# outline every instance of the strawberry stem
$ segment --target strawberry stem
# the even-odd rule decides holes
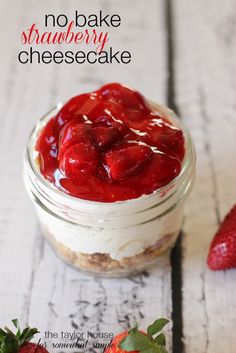
[[[14,319],[12,322],[14,326],[17,330],[15,334],[7,327],[3,328],[5,329],[0,329],[0,353],[18,353],[21,346],[26,343],[30,341],[36,333],[40,333],[39,332],[36,328],[33,328],[27,327],[21,332],[18,320]]]
[[[133,328],[128,331],[128,335],[120,341],[119,348],[120,348],[127,352],[137,351],[141,353],[143,352],[154,353],[168,353],[165,347],[166,343],[164,334],[160,332],[169,321],[166,319],[162,318],[154,321],[147,329],[147,335],[139,331],[138,330],[137,326]]]

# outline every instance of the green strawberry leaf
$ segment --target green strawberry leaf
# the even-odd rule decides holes
[[[12,322],[14,326],[18,329],[19,325],[18,323],[18,319],[13,319]]]
[[[10,335],[15,336],[15,334],[7,327],[3,328],[5,329],[6,335]]]
[[[161,346],[165,346],[166,345],[166,341],[165,336],[163,333],[160,334],[153,340]]]
[[[165,347],[163,346],[161,346],[160,349],[161,353],[168,353]]]
[[[159,319],[155,321],[154,322],[154,323],[149,326],[148,325],[147,332],[149,337],[151,337],[162,330],[164,327],[164,326],[170,321],[164,318],[160,318],[162,319]]]
[[[5,331],[0,328],[0,344],[2,342],[6,335],[7,335]]]
[[[16,328],[17,329],[16,336],[19,336],[20,334],[20,328],[19,324],[18,319],[13,319],[12,322],[13,324]]]
[[[0,350],[1,353],[17,353],[19,349],[18,341],[17,338],[11,335],[7,335],[1,345]]]
[[[0,353],[16,353],[20,350],[19,349],[24,343],[28,342],[33,338],[34,334],[39,333],[39,332],[36,328],[32,328],[26,327],[21,333],[19,325],[17,318],[11,321],[17,330],[16,334],[13,333],[9,328],[5,327],[4,330],[0,328]]]
[[[19,345],[22,345],[23,344],[25,340],[25,336],[29,329],[27,326],[20,334],[18,338],[19,340]]]
[[[157,352],[161,353],[161,351],[159,350],[155,350],[155,348],[151,347],[149,348],[140,352],[145,353],[156,353]]]
[[[166,342],[164,334],[160,333],[154,338],[155,335],[162,330],[165,325],[170,321],[166,319],[162,318],[157,320],[147,328],[147,334],[146,334],[138,330],[137,326],[136,326],[128,331],[128,335],[122,339],[118,346],[125,351],[129,352],[133,351],[137,351],[141,353],[168,353],[165,347]]]
[[[123,349],[129,352],[129,351],[138,350],[144,350],[149,348],[149,340],[145,335],[141,333],[136,330],[135,331],[131,330],[127,336],[121,341],[119,346]]]
[[[25,341],[30,341],[36,333],[38,333],[40,332],[36,329],[38,328],[32,328],[31,330],[29,327],[27,331],[24,335],[24,341],[27,342]]]
[[[130,333],[134,333],[138,332],[138,326],[136,322],[134,326],[135,327],[133,327],[128,331],[129,335]]]
[[[120,342],[119,347],[124,350],[128,352],[138,350],[139,352],[146,353],[161,353],[160,349],[159,349],[158,345],[156,345],[154,341],[144,334],[138,331],[134,332],[131,332]]]

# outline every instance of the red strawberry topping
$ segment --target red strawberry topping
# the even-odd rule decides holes
[[[67,149],[74,144],[81,143],[81,142],[85,143],[89,143],[90,137],[91,124],[85,123],[81,123],[76,120],[72,120],[65,124],[61,130],[59,136],[59,160],[61,159],[63,155],[66,150]]]
[[[121,180],[126,178],[136,173],[149,161],[153,154],[152,150],[148,147],[143,145],[135,144],[126,144],[125,146],[121,145],[118,149],[111,150],[105,154],[105,162],[108,168],[108,171],[111,177],[115,180]]]
[[[71,99],[63,106],[59,112],[56,117],[57,125],[62,126],[67,122],[71,120],[75,119],[79,122],[83,122],[84,121],[84,117],[88,115],[93,113],[93,112],[99,105],[101,100],[96,96],[92,94],[82,94]]]
[[[120,104],[121,105],[127,109],[146,112],[147,115],[148,113],[148,109],[146,106],[145,101],[142,95],[128,88],[117,83],[112,83],[114,84],[108,84],[102,87],[99,92],[104,97],[111,102]]]
[[[99,126],[93,128],[91,133],[92,135],[92,139],[93,141],[97,146],[102,148],[107,147],[114,143],[119,139],[120,135],[119,131],[116,129],[112,127],[105,127]]]
[[[75,178],[81,174],[91,174],[95,172],[98,162],[98,152],[95,147],[90,144],[80,143],[73,145],[66,150],[63,155],[60,161],[59,167],[62,174],[69,178]]]
[[[226,216],[222,223],[211,244],[209,252],[207,261],[208,265],[211,270],[221,270],[233,268],[236,268],[236,204]]]
[[[117,83],[106,85],[94,92],[80,95],[71,99],[61,109],[55,117],[50,120],[42,130],[36,144],[39,157],[40,170],[43,176],[65,192],[77,197],[94,201],[111,202],[136,198],[144,194],[150,194],[158,188],[166,185],[180,173],[185,150],[183,132],[166,119],[151,111],[144,98],[139,93]]]

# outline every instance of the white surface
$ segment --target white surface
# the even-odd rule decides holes
[[[136,88],[155,101],[165,103],[167,74],[166,63],[166,38],[163,0],[155,1],[130,0],[94,1],[90,0],[46,1],[19,0],[12,5],[7,1],[0,2],[1,49],[0,82],[1,127],[0,132],[0,163],[1,167],[0,182],[1,193],[0,214],[0,325],[4,325],[17,316],[23,323],[27,321],[41,330],[72,330],[73,323],[85,329],[118,331],[137,320],[142,327],[159,316],[171,317],[171,286],[169,260],[165,260],[162,268],[149,271],[149,276],[142,275],[134,279],[105,280],[92,278],[77,272],[61,263],[40,235],[33,207],[24,189],[22,179],[22,155],[26,140],[34,122],[54,105],[78,93],[96,88],[107,81],[119,81]],[[236,143],[235,134],[236,96],[235,65],[236,61],[235,40],[235,1],[196,1],[178,0],[174,2],[174,25],[176,50],[175,57],[175,84],[178,106],[186,124],[190,128],[196,144],[198,156],[198,175],[195,188],[186,209],[186,218],[184,226],[183,297],[184,340],[186,353],[235,353],[236,338],[234,334],[236,321],[236,270],[212,274],[205,266],[208,245],[217,227],[217,223],[236,199],[235,177],[236,163],[235,151]],[[134,62],[130,65],[82,65],[22,65],[17,62],[16,56],[21,47],[19,43],[19,32],[31,23],[40,21],[45,13],[72,13],[78,6],[81,11],[94,12],[102,8],[110,12],[118,12],[123,18],[121,29],[112,31],[113,47],[131,50]],[[169,329],[169,342],[172,333]]]
[[[234,333],[236,325],[236,270],[214,273],[208,270],[205,263],[209,244],[217,228],[220,221],[236,201],[236,152],[236,101],[235,90],[236,50],[235,35],[236,25],[233,19],[235,15],[235,1],[199,1],[193,2],[177,0],[175,4],[175,30],[177,42],[176,68],[176,92],[179,109],[185,123],[191,131],[196,145],[198,160],[197,166],[198,174],[195,187],[188,204],[184,229],[183,293],[184,303],[183,313],[185,322],[184,329],[186,352],[197,353],[210,353],[226,351],[231,353],[235,352],[236,337]]]

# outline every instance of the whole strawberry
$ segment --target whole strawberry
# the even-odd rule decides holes
[[[163,328],[169,321],[163,318],[157,320],[147,328],[147,333],[141,331],[136,327],[128,331],[123,332],[114,337],[109,347],[105,351],[104,353],[124,353],[128,352],[135,353],[168,353],[165,347],[166,342],[164,334],[160,332]]]
[[[12,321],[17,330],[15,335],[7,326],[4,330],[0,328],[0,353],[49,353],[42,345],[36,343],[30,342],[34,335],[40,332],[35,328],[31,328],[27,327],[22,331],[20,330],[18,320],[12,320]]]
[[[207,261],[208,265],[211,270],[221,270],[233,268],[236,268],[236,204],[226,216],[222,223],[211,244],[209,252]]]

